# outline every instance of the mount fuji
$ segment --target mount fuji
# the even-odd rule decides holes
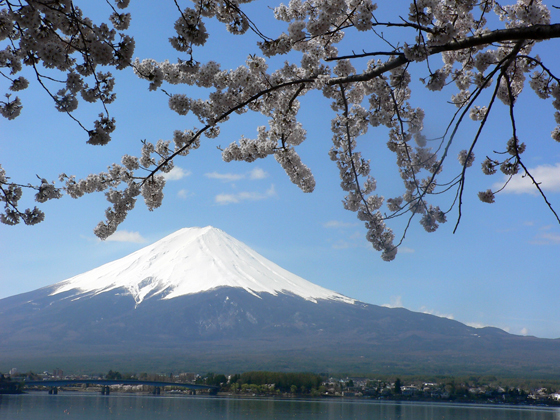
[[[125,257],[57,284],[55,290],[50,293],[54,296],[67,292],[72,292],[72,300],[117,290],[125,290],[139,305],[147,298],[171,299],[186,295],[204,292],[214,289],[225,287],[242,289],[255,296],[266,293],[276,296],[280,293],[294,295],[316,303],[318,299],[326,299],[351,303],[355,301],[309,282],[283,269],[260,255],[242,243],[218,229],[209,226],[204,228],[185,228],[174,233],[153,244]]]
[[[21,370],[50,368],[53,364],[66,370],[81,371],[117,369],[124,371],[203,371],[288,370],[402,373],[472,373],[547,374],[560,373],[560,341],[512,335],[495,328],[473,328],[452,320],[399,308],[392,309],[364,303],[316,285],[281,268],[219,229],[207,227],[182,229],[130,255],[53,285],[0,300],[0,372],[16,366]]]

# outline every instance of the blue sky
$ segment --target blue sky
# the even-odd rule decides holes
[[[226,146],[243,135],[254,139],[257,126],[267,123],[263,117],[247,114],[235,116],[223,126],[220,138],[204,140],[201,148],[176,162],[177,169],[167,183],[163,207],[149,213],[141,201],[111,239],[101,243],[91,231],[102,218],[107,204],[101,193],[75,200],[67,197],[41,205],[47,216],[45,222],[33,227],[0,225],[0,299],[52,284],[126,255],[181,228],[211,225],[222,229],[281,266],[317,284],[372,304],[396,306],[448,317],[476,326],[493,325],[513,333],[560,338],[559,278],[560,228],[541,198],[517,179],[492,205],[481,203],[475,194],[503,180],[501,175],[486,177],[479,170],[484,155],[503,148],[510,135],[506,108],[500,103],[475,152],[477,159],[468,174],[462,220],[456,234],[452,234],[458,212],[448,214],[449,222],[430,235],[414,221],[395,261],[384,263],[364,238],[365,230],[354,214],[342,208],[337,168],[326,155],[331,146],[330,121],[332,114],[328,102],[316,93],[302,99],[301,120],[309,134],[297,151],[314,173],[318,186],[313,194],[304,194],[294,186],[273,158],[252,163],[224,163],[216,146]],[[189,129],[199,123],[190,115],[182,118],[169,110],[165,93],[148,91],[148,83],[138,80],[129,69],[116,73],[118,101],[109,108],[118,123],[111,144],[99,148],[86,145],[86,134],[64,115],[57,113],[46,94],[35,87],[20,93],[25,109],[15,121],[1,120],[0,162],[11,178],[20,183],[35,183],[36,175],[55,180],[61,172],[81,177],[104,170],[126,153],[139,155],[140,140],[171,139],[174,129]],[[560,145],[549,137],[555,125],[551,100],[542,101],[527,87],[516,108],[520,139],[526,142],[525,164],[539,175],[550,202],[560,211]],[[172,1],[162,3],[154,10],[141,0],[132,3],[133,22],[130,30],[137,42],[135,57],[174,60],[181,55],[168,46],[177,12]],[[402,190],[393,157],[385,145],[387,138],[384,129],[371,129],[358,145],[371,162],[380,195],[394,196]],[[219,35],[211,35],[208,46],[195,52],[199,61],[221,60],[225,69],[243,64],[248,53],[259,53],[253,41],[231,36],[214,23],[207,26]],[[425,130],[428,137],[440,135],[455,108],[447,103],[453,90],[433,94],[423,89],[413,93],[412,103],[426,110]],[[538,46],[543,59],[560,74],[559,40]],[[452,155],[467,147],[477,125],[467,124],[453,147]],[[88,126],[101,110],[89,104],[81,104],[76,115]],[[395,2],[379,3],[380,12],[395,20]],[[341,54],[363,48],[350,37],[340,47]],[[206,94],[194,88],[164,86],[171,92],[186,92],[194,96]],[[461,168],[453,156],[445,167],[449,178]],[[251,9],[259,18],[268,13],[263,2]],[[413,75],[414,86],[421,87],[417,79],[427,74],[420,65]],[[276,35],[281,27],[268,21],[264,26],[270,35]],[[398,232],[404,227],[404,219],[391,226]],[[449,204],[452,197],[442,198],[442,208]],[[559,12],[552,10],[553,22],[558,22]]]

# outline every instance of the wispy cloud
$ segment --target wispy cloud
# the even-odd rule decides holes
[[[445,314],[439,313],[439,312],[432,309],[428,309],[427,307],[423,306],[420,308],[420,312],[427,314],[434,315],[440,317],[449,319],[453,320],[454,318],[453,314]]]
[[[371,248],[371,244],[365,240],[365,235],[363,231],[359,230],[357,231],[353,229],[359,224],[357,223],[342,222],[340,221],[332,220],[322,224],[324,228],[336,230],[334,231],[337,232],[332,235],[336,237],[328,239],[333,249],[344,249],[364,247],[367,248]]]
[[[175,166],[170,172],[163,175],[166,180],[169,181],[174,181],[179,180],[190,175],[191,175],[191,171],[185,170],[181,167]]]
[[[399,246],[398,249],[398,253],[401,254],[406,254],[415,253],[415,250],[411,248],[404,246]]]
[[[194,195],[194,193],[190,192],[186,189],[182,189],[177,192],[177,197],[181,199],[185,199],[189,197],[190,196]]]
[[[215,179],[227,182],[231,182],[239,180],[245,178],[245,174],[238,174],[226,173],[222,174],[217,172],[212,172],[210,173],[206,173],[205,175],[206,177],[211,179]]]
[[[139,232],[133,232],[122,230],[123,231],[118,231],[113,234],[106,239],[108,241],[121,242],[144,243],[148,240],[144,239]]]
[[[539,184],[541,189],[546,192],[560,192],[560,163],[553,165],[542,164],[534,168],[528,168],[531,174]],[[524,177],[521,172],[514,176],[503,191],[505,193],[525,194],[524,193],[535,195],[539,193],[529,177],[525,176]],[[493,189],[497,190],[501,188],[508,177],[504,176],[504,181],[493,184]]]
[[[402,296],[398,295],[400,296],[392,296],[390,299],[390,303],[381,305],[381,306],[391,308],[400,308],[404,307],[402,301]]]
[[[341,239],[336,242],[332,244],[332,248],[335,249],[346,249],[351,247],[351,244]]]
[[[274,185],[270,185],[272,186],[264,193],[254,192],[242,192],[231,194],[218,194],[215,198],[215,202],[222,205],[233,204],[239,203],[243,201],[257,201],[266,199],[277,196]]]
[[[522,328],[520,332],[521,335],[525,336],[529,335],[529,330],[526,328]]]
[[[357,225],[357,223],[351,223],[334,220],[332,220],[323,224],[323,227],[328,228],[346,228],[353,227]]]
[[[553,245],[560,244],[560,233],[555,232],[551,232],[552,226],[548,225],[541,228],[539,233],[531,240],[531,244],[540,245]]]
[[[260,180],[268,177],[269,175],[267,172],[257,167],[247,173],[238,174],[234,173],[220,173],[216,172],[206,173],[205,175],[207,178],[219,180],[225,182],[232,182],[237,181],[243,179],[256,180]]]
[[[249,179],[254,180],[258,180],[266,178],[270,175],[265,171],[260,168],[256,167],[258,168],[254,168],[250,173],[249,171]]]
[[[464,322],[464,324],[470,327],[479,329],[482,328],[488,327],[489,325],[478,322]]]

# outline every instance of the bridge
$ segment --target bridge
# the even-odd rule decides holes
[[[219,388],[214,386],[202,385],[186,383],[181,383],[158,381],[134,380],[119,380],[87,379],[78,379],[74,380],[53,380],[31,381],[26,381],[22,382],[23,387],[41,386],[46,387],[50,387],[49,394],[58,394],[58,387],[84,384],[89,385],[96,385],[101,386],[101,393],[104,395],[110,395],[110,386],[115,385],[145,385],[154,387],[153,393],[159,395],[163,387],[179,387],[194,390],[208,390],[210,394],[215,394]]]

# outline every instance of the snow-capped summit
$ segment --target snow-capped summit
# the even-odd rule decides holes
[[[85,295],[100,294],[111,290],[125,288],[134,298],[138,306],[147,297],[155,296],[165,299],[170,299],[185,295],[197,293],[221,287],[230,287],[241,288],[252,294],[265,293],[276,295],[280,293],[297,295],[307,300],[315,302],[320,299],[334,300],[353,304],[354,300],[330,290],[323,288],[287,271],[263,257],[239,241],[217,228],[208,226],[203,228],[184,228],[158,241],[127,256],[56,284],[52,295],[75,291],[75,298]]]

